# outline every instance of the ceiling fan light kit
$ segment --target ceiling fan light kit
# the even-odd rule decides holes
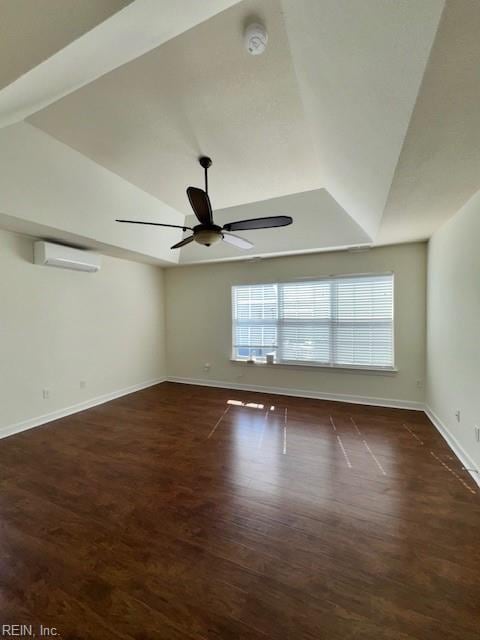
[[[204,246],[208,247],[221,240],[231,245],[244,250],[253,248],[253,243],[230,232],[240,230],[254,230],[286,226],[292,224],[293,220],[290,216],[271,216],[231,222],[226,224],[222,227],[214,223],[212,207],[208,193],[208,170],[212,165],[212,160],[206,156],[201,156],[198,161],[204,170],[205,178],[205,190],[191,186],[187,188],[187,195],[192,208],[200,224],[190,227],[183,225],[171,225],[162,223],[117,219],[117,222],[177,228],[187,231],[191,231],[192,235],[185,238],[171,247],[171,249],[178,249],[194,241]]]
[[[194,240],[198,243],[208,247],[209,246],[222,239],[221,231],[221,227],[217,227],[210,229],[203,229],[201,228],[196,231],[194,230]]]

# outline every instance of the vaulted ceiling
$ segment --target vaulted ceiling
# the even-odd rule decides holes
[[[0,0],[0,226],[94,248],[117,255],[168,264],[318,251],[355,246],[426,239],[480,187],[478,167],[480,161],[479,122],[480,4],[465,0],[242,0],[179,1],[163,0],[43,0],[41,7],[25,0]],[[230,247],[189,245],[178,252],[168,248],[181,237],[181,231],[117,225],[116,216],[187,225],[193,221],[184,189],[190,184],[202,186],[203,175],[196,158],[204,153],[213,157],[209,189],[218,222],[278,213],[293,215],[294,223],[290,228],[244,233],[256,245],[246,256]],[[253,20],[266,24],[269,46],[262,56],[249,56],[243,44],[243,28]]]

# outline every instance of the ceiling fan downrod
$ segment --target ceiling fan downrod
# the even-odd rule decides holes
[[[212,163],[212,159],[206,156],[200,156],[199,161],[200,165],[204,168],[205,182],[205,192],[208,196],[208,169],[211,167]]]

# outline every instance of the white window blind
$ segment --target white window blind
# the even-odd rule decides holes
[[[238,360],[254,358],[265,362],[267,354],[273,354],[276,362],[288,364],[300,363],[329,366],[391,369],[394,365],[393,332],[393,274],[341,277],[299,282],[233,286],[232,291],[233,347],[233,358]]]

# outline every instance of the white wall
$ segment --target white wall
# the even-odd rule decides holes
[[[432,237],[429,244],[428,273],[427,389],[426,396],[427,405],[448,432],[449,437],[456,442],[476,466],[480,468],[480,443],[476,442],[474,425],[480,425],[480,376],[478,368],[480,361],[480,191]],[[458,408],[461,412],[461,422],[457,422],[455,414]]]
[[[397,401],[402,404],[423,403],[424,395],[423,387],[425,374],[425,317],[426,245],[422,243],[377,248],[364,252],[336,252],[269,259],[258,262],[233,262],[166,269],[167,349],[167,369],[170,377],[197,380],[280,388],[284,390],[302,390],[316,395],[359,396],[377,401]],[[396,318],[395,322],[396,374],[377,374],[287,366],[262,367],[230,362],[231,352],[231,286],[235,284],[266,281],[283,281],[295,278],[348,273],[385,272],[395,271],[395,296]],[[209,373],[202,369],[207,362],[212,365]]]
[[[32,239],[0,231],[0,432],[7,433],[11,426],[91,399],[165,376],[163,271],[156,267],[104,256],[100,273],[91,274],[32,265]],[[41,391],[46,388],[50,390],[50,398],[44,401]],[[80,380],[87,381],[86,389],[80,389]]]

